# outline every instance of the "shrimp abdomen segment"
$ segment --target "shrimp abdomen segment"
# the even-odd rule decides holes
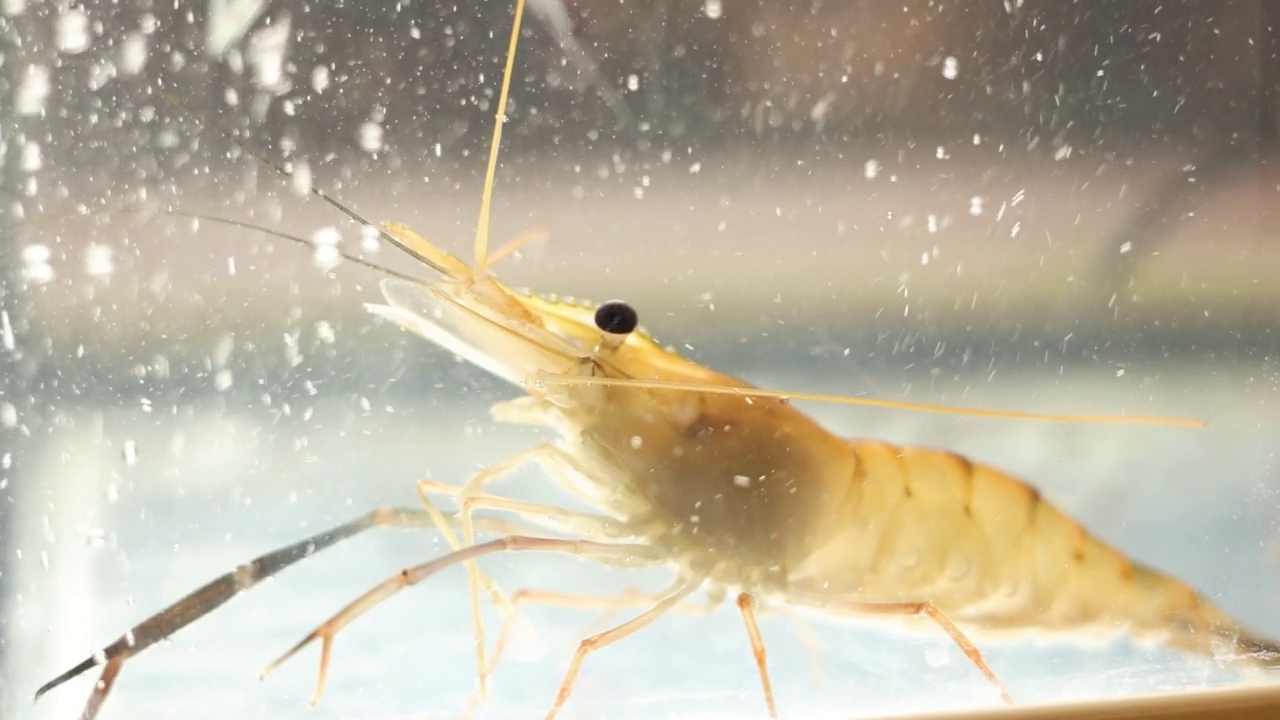
[[[1137,564],[1050,504],[1031,486],[999,470],[950,452],[870,441],[852,441],[856,464],[851,491],[842,505],[829,509],[840,516],[840,530],[789,575],[796,591],[835,594],[866,602],[930,601],[958,623],[981,629],[1032,629],[1052,632],[1086,628],[1164,636],[1185,649],[1207,651],[1210,637],[1239,632],[1223,615],[1181,581]]]

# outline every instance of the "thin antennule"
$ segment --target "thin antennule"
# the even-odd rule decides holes
[[[240,228],[314,248],[316,244],[303,238],[270,228],[238,220],[216,216],[173,209],[165,209],[165,214]],[[337,254],[343,259],[358,265],[395,278],[415,283],[422,283],[421,279],[408,274],[397,271],[338,249]]]
[[[308,191],[355,222],[378,233],[380,237],[411,257],[426,265],[439,273],[452,276],[450,271],[404,242],[379,225],[372,222],[315,186],[308,184]],[[157,90],[158,94],[169,103],[199,119],[222,135],[241,149],[286,178],[294,179],[295,175],[291,169],[273,160],[263,151],[248,142],[237,137],[228,129],[213,119],[188,106],[180,97],[163,90]]]
[[[1205,421],[1185,418],[1171,417],[1113,415],[1077,415],[1047,414],[980,409],[970,409],[923,403],[801,392],[791,392],[745,387],[732,387],[671,381],[651,381],[636,379],[554,375],[541,372],[531,381],[535,388],[550,385],[596,385],[679,390],[762,398],[790,399],[931,412],[954,415],[1070,423],[1129,424],[1201,428],[1205,427]]]
[[[475,241],[475,272],[484,273],[487,268],[487,252],[490,228],[491,204],[496,172],[496,168],[510,85],[522,22],[525,0],[517,0],[514,15],[512,29],[498,102],[483,191]]]

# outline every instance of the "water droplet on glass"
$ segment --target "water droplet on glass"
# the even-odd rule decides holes
[[[291,188],[298,196],[305,196],[311,192],[313,185],[313,178],[310,166],[306,161],[298,161],[293,164],[289,178]]]
[[[141,32],[135,32],[128,35],[121,43],[119,49],[119,60],[116,66],[121,73],[128,75],[137,75],[145,66],[148,54],[148,41],[146,35]]]
[[[39,171],[43,166],[43,155],[40,143],[33,141],[27,141],[21,145],[21,155],[20,166],[23,171],[27,173],[33,173]]]
[[[18,413],[15,405],[8,402],[0,403],[0,427],[8,429],[16,427],[18,423]]]
[[[384,130],[382,126],[375,122],[369,121],[362,124],[358,136],[358,140],[361,148],[368,152],[373,153],[377,152],[383,148],[384,138]]]
[[[45,103],[51,89],[49,69],[42,65],[29,65],[23,71],[14,94],[14,106],[18,115],[37,115],[43,112]]]
[[[31,244],[24,247],[21,252],[22,267],[22,277],[26,282],[38,285],[50,282],[55,276],[50,262],[51,252],[47,246],[40,244]]]
[[[84,270],[87,275],[104,278],[112,275],[115,269],[112,247],[96,243],[90,243],[84,252]]]
[[[311,235],[310,240],[314,247],[313,256],[313,263],[322,270],[329,270],[336,266],[342,259],[338,247],[342,237],[336,228],[330,226],[320,229]]]
[[[133,440],[126,440],[123,446],[123,459],[126,465],[131,467],[136,465],[138,460],[137,443]]]
[[[61,52],[71,54],[78,54],[88,49],[91,43],[91,36],[88,16],[82,10],[68,9],[56,19],[56,37],[57,49]]]
[[[234,377],[232,371],[223,369],[215,375],[215,388],[220,391],[224,391],[230,388],[234,382]]]
[[[323,65],[319,65],[312,69],[311,78],[311,84],[316,93],[322,93],[330,86],[330,73],[328,67]]]
[[[958,60],[953,56],[948,56],[943,60],[942,73],[943,77],[949,80],[954,80],[958,75]]]

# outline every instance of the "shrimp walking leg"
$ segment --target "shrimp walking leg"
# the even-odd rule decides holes
[[[604,611],[605,616],[594,622],[601,623],[616,612],[650,605],[662,599],[662,593],[653,593],[627,587],[620,594],[612,596],[593,596],[574,593],[552,591],[526,587],[516,590],[510,598],[513,606],[529,603],[571,609]],[[672,612],[689,615],[709,614],[719,607],[721,603],[713,601],[688,601],[672,608]],[[500,632],[488,670],[492,673],[506,648],[515,622],[506,622]]]
[[[657,602],[644,612],[628,621],[584,640],[580,643],[562,681],[553,705],[546,716],[546,720],[553,720],[570,696],[583,662],[588,654],[614,643],[639,631],[676,606],[700,586],[704,578],[698,577],[690,579],[680,579],[661,595]]]
[[[476,510],[490,509],[510,512],[519,516],[520,522],[515,525],[523,532],[533,529],[562,532],[578,538],[604,542],[623,540],[614,529],[618,524],[615,520],[597,515],[573,511],[549,505],[518,501],[496,495],[478,494],[469,497],[460,512],[469,516]],[[429,497],[433,493],[454,496],[461,494],[463,487],[434,480],[420,480],[416,485],[416,490],[426,509],[454,551],[465,547],[452,527],[460,524],[456,516],[446,517]],[[478,569],[476,574],[508,625],[515,620],[515,599],[506,597],[492,578]],[[511,527],[495,522],[495,518],[485,518],[484,522],[494,525],[498,533],[511,533]],[[497,662],[489,661],[486,673],[490,673]]]
[[[809,654],[810,676],[810,682],[813,688],[817,689],[822,683],[823,676],[822,669],[822,647],[821,640],[817,632],[805,618],[795,613],[790,613],[789,615],[796,632]]]
[[[524,587],[512,593],[510,600],[513,609],[526,603],[580,610],[599,610],[605,613],[592,624],[603,623],[618,611],[647,606],[661,599],[662,593],[645,592],[636,588],[625,588],[616,596],[594,596]],[[492,676],[510,641],[512,631],[519,619],[517,615],[505,619],[489,660],[488,673]],[[710,614],[720,606],[720,601],[685,601],[672,608],[671,612],[694,615]],[[468,718],[472,715],[481,698],[476,694],[463,717]]]
[[[557,507],[485,494],[470,495],[460,508],[460,515],[471,518],[476,510],[504,511],[516,514],[524,525],[600,542],[615,542],[629,539],[618,532],[618,521],[598,515],[573,511]],[[495,670],[511,627],[519,620],[516,609],[520,599],[515,595],[508,599],[502,596],[489,576],[476,568],[476,575],[484,582],[503,614],[503,628],[495,645],[494,656],[489,658],[481,672],[484,679],[467,712],[468,717],[477,702],[485,698],[488,678]],[[464,490],[458,486],[424,479],[418,483],[418,494],[430,505],[429,492],[457,496]]]
[[[600,515],[575,511],[549,505],[516,500],[497,495],[477,494],[469,497],[459,512],[459,516],[468,511],[491,510],[509,512],[518,515],[524,523],[545,530],[564,533],[577,537],[604,542],[622,540],[631,538],[630,532],[623,532],[624,524],[615,519]],[[419,493],[436,493],[459,496],[461,489],[457,486],[434,481],[419,481]]]
[[[767,666],[766,650],[756,617],[755,606],[755,601],[749,593],[743,592],[738,595],[737,603],[744,621],[761,681],[767,707],[771,718],[777,718],[778,714]]]
[[[320,669],[311,702],[316,704],[324,693],[333,641],[339,631],[354,620],[403,589],[414,586],[441,571],[497,552],[551,552],[568,554],[600,561],[653,563],[661,560],[652,547],[638,544],[614,544],[519,535],[513,535],[466,547],[443,556],[399,571],[354,600],[324,622],[286,652],[265,667],[261,674],[263,678],[316,639],[321,641]]]
[[[907,615],[911,616],[926,615],[942,628],[986,678],[999,692],[1005,703],[1013,705],[1013,698],[1004,685],[989,667],[976,646],[948,617],[931,602],[907,602],[885,603],[858,602],[809,596],[789,596],[788,601],[838,614],[855,615]]]
[[[81,720],[92,720],[97,714],[114,684],[127,657],[123,656],[118,656],[107,661],[90,697],[81,715]]]
[[[471,518],[475,503],[473,499],[486,485],[505,476],[534,461],[546,468],[555,468],[553,475],[560,476],[559,469],[572,461],[564,451],[552,444],[546,443],[534,447],[506,460],[487,466],[476,473],[455,492],[447,491],[456,496],[462,505],[462,542],[456,545],[456,538],[451,539],[454,549],[474,544],[474,530]],[[504,600],[491,579],[480,572],[478,567],[472,562],[467,564],[468,579],[476,660],[481,696],[487,695],[487,662],[485,658],[485,633],[479,599],[482,585],[500,608],[509,608],[509,604]],[[441,492],[447,485],[430,481],[419,483],[419,496],[430,509],[435,507],[423,491],[427,487]],[[564,516],[565,510],[558,514]]]
[[[542,444],[508,459],[485,467],[473,475],[462,487],[458,494],[459,501],[465,504],[469,496],[476,494],[487,484],[505,476],[525,465],[560,452],[553,444]],[[485,634],[480,606],[480,592],[482,583],[492,589],[492,581],[481,574],[474,562],[467,562],[467,571],[473,630],[475,641],[475,656],[481,696],[487,695],[487,682],[486,669],[488,664],[485,658]],[[463,510],[462,517],[462,546],[474,545],[474,531],[469,511]]]
[[[453,530],[449,521],[428,495],[427,488],[444,484],[428,480],[421,480],[416,485],[416,490],[423,505],[435,525],[453,550],[461,549],[463,545],[457,534]],[[495,582],[487,574],[479,573],[479,580],[490,597],[492,602],[506,618],[513,612],[512,605]]]
[[[81,717],[91,720],[108,694],[124,662],[154,644],[168,638],[186,626],[211,612],[235,596],[318,552],[371,528],[432,528],[435,522],[429,513],[417,509],[381,508],[342,524],[262,555],[222,575],[135,626],[101,650],[39,688],[35,695],[36,699],[65,682],[100,664],[106,664]]]
[[[472,476],[455,495],[462,505],[461,517],[463,537],[462,542],[467,546],[474,544],[474,530],[471,519],[473,510],[478,508],[473,498],[488,484],[505,476],[530,463],[537,463],[562,487],[580,497],[590,500],[588,496],[591,489],[576,480],[587,475],[573,455],[552,443],[544,443],[503,461],[485,467]],[[475,637],[475,652],[481,695],[487,694],[487,685],[485,651],[485,634],[479,601],[482,577],[474,563],[467,563],[468,586],[472,611],[473,632]],[[505,418],[542,425],[545,421],[540,417],[535,418],[530,409],[517,403],[508,403],[503,413]],[[567,517],[568,513],[562,510],[558,517]]]

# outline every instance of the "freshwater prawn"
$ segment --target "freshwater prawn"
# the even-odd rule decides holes
[[[1019,479],[949,451],[838,437],[799,410],[791,401],[811,400],[1040,420],[1198,425],[1195,421],[1131,416],[1059,416],[972,410],[761,389],[683,358],[640,329],[637,310],[616,299],[591,308],[514,291],[493,277],[487,239],[493,180],[524,1],[517,0],[471,266],[402,225],[374,225],[317,188],[312,193],[420,262],[438,276],[430,282],[393,273],[380,284],[385,303],[368,305],[370,311],[524,390],[525,395],[493,406],[494,418],[554,430],[556,439],[488,467],[460,486],[425,481],[418,486],[424,508],[383,508],[254,559],[195,590],[38,689],[36,698],[93,667],[103,666],[82,717],[94,718],[127,660],[298,561],[374,526],[436,529],[455,550],[396,573],[340,609],[265,670],[264,675],[315,640],[322,646],[315,701],[323,691],[334,637],[352,621],[392,595],[454,565],[466,567],[482,695],[489,671],[479,607],[484,592],[509,612],[512,604],[475,563],[489,554],[529,552],[560,553],[615,567],[669,566],[675,575],[666,590],[598,602],[602,608],[640,606],[638,615],[580,642],[546,715],[553,719],[569,700],[587,656],[642,629],[701,590],[715,603],[733,597],[745,624],[769,714],[779,716],[757,613],[781,607],[930,623],[952,640],[1007,703],[1013,698],[969,636],[985,631],[1125,631],[1135,638],[1157,638],[1182,651],[1280,665],[1280,645],[1250,633],[1182,581],[1137,563],[1090,533]],[[582,512],[488,494],[485,485],[530,462],[541,466],[552,480],[595,509]],[[582,606],[596,601],[546,592],[542,599]],[[445,515],[431,498],[452,495],[459,511]],[[288,171],[242,143],[246,150],[287,175]],[[477,543],[477,533],[498,537]]]

